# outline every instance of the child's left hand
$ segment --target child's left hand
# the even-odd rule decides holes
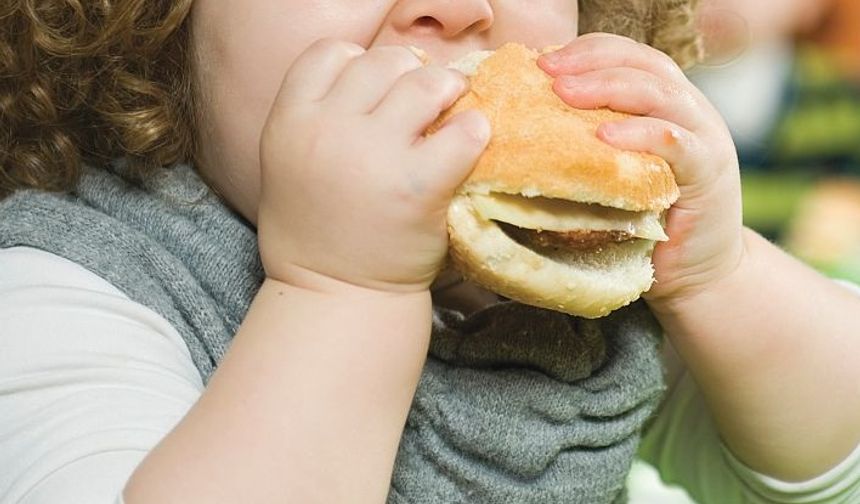
[[[653,307],[655,303],[667,307],[703,291],[731,273],[739,265],[744,254],[738,162],[731,136],[721,117],[702,94],[689,82],[678,65],[662,52],[627,38],[606,34],[590,34],[577,39],[558,51],[541,56],[538,65],[555,78],[554,91],[568,104],[577,108],[590,109],[604,107],[641,116],[623,121],[601,125],[596,133],[602,140],[621,149],[649,152],[665,159],[672,167],[682,195],[667,215],[667,233],[671,240],[658,244],[653,256],[657,280],[645,297]]]
[[[642,116],[599,127],[598,137],[621,149],[647,151],[665,158],[671,164],[682,195],[668,213],[667,232],[671,240],[657,244],[653,257],[657,282],[644,297],[660,322],[670,343],[695,381],[723,443],[746,467],[781,481],[809,481],[844,462],[860,440],[860,396],[857,392],[860,347],[857,296],[791,257],[742,226],[738,162],[729,133],[716,111],[668,57],[649,47],[617,36],[591,35],[576,40],[554,55],[541,57],[538,64],[556,78],[554,89],[567,104],[583,108],[605,107]]]

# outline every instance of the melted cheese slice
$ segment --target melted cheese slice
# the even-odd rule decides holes
[[[654,212],[633,212],[591,204],[573,202],[565,200],[540,197],[530,198],[518,195],[499,193],[491,193],[490,195],[470,194],[473,204],[481,217],[487,220],[501,221],[522,228],[543,231],[556,231],[560,232],[579,230],[610,231],[622,231],[639,238],[657,241],[669,240],[661,225],[658,214]]]

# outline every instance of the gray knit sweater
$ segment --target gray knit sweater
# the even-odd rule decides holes
[[[391,483],[389,503],[491,503],[496,504],[609,503],[625,501],[624,480],[638,444],[641,427],[654,410],[664,387],[657,352],[658,326],[640,303],[598,321],[588,321],[514,303],[502,303],[469,316],[436,307],[429,355],[404,430]],[[0,203],[0,248],[22,245],[46,250],[84,266],[168,320],[182,336],[204,381],[208,380],[224,354],[263,278],[254,230],[222,204],[188,166],[176,166],[148,182],[145,188],[130,185],[116,173],[121,163],[110,171],[87,168],[75,193],[68,196],[21,190]]]

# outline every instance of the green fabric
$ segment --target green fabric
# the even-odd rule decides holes
[[[512,303],[501,303],[468,317],[452,311],[436,308],[430,353],[409,414],[393,474],[389,503],[608,503],[624,501],[624,481],[639,442],[642,425],[653,412],[664,388],[657,348],[659,328],[641,303],[599,321],[580,320],[558,313]],[[0,203],[0,247],[29,246],[46,250],[81,264],[168,320],[182,336],[204,381],[208,380],[224,354],[263,278],[254,230],[224,206],[188,166],[177,166],[152,179],[144,189],[130,185],[115,173],[123,169],[119,163],[110,171],[87,168],[75,193],[68,196],[21,190]]]

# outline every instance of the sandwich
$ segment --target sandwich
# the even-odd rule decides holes
[[[497,50],[474,52],[451,65],[470,77],[471,89],[438,119],[436,126],[462,110],[477,108],[487,116],[492,128],[491,141],[472,172],[456,192],[448,210],[449,258],[465,278],[514,301],[587,318],[599,318],[639,298],[654,282],[651,258],[656,242],[668,240],[663,228],[664,214],[680,195],[672,171],[664,160],[654,155],[618,150],[595,137],[600,123],[621,120],[631,116],[608,110],[576,110],[565,103],[552,91],[552,78],[535,64],[539,53],[517,44],[507,44]]]

